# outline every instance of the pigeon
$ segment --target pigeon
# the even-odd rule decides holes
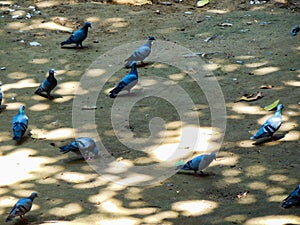
[[[123,90],[123,89],[128,91],[129,94],[130,92],[130,90],[137,84],[138,80],[138,72],[136,66],[136,61],[133,61],[132,63],[130,72],[124,77],[121,80],[114,89],[110,91],[109,97],[111,98],[115,98],[119,92]]]
[[[81,46],[82,49],[83,47],[82,42],[87,38],[88,32],[88,28],[91,27],[92,27],[90,22],[86,22],[82,28],[78,30],[74,33],[65,41],[61,42],[61,46],[63,46],[67,44],[70,44],[75,43],[76,45],[76,47]]]
[[[53,99],[54,97],[50,95],[50,93],[57,85],[57,81],[55,77],[54,76],[55,71],[54,69],[50,69],[49,72],[49,76],[41,83],[39,87],[35,92],[35,94],[37,94],[43,96],[41,93],[44,92],[46,92],[48,99]]]
[[[293,206],[300,206],[300,183],[290,194],[287,198],[284,199],[281,205],[281,207],[288,209],[286,208],[291,208]]]
[[[2,101],[3,95],[1,88],[1,84],[0,87],[0,107],[2,105]]]
[[[213,152],[210,154],[204,154],[196,157],[189,161],[185,164],[183,166],[181,165],[176,167],[176,171],[177,169],[186,170],[192,170],[195,172],[195,176],[199,176],[199,174],[197,172],[199,171],[201,175],[208,175],[208,174],[203,172],[211,163],[214,160],[216,160],[216,154],[217,153]]]
[[[256,134],[251,137],[250,139],[253,140],[265,137],[267,137],[271,136],[272,139],[275,140],[273,135],[280,127],[282,123],[282,109],[284,108],[282,104],[277,105],[277,109],[274,115],[269,118],[260,128],[256,133]]]
[[[151,47],[152,43],[155,39],[153,36],[149,36],[148,41],[143,45],[137,48],[133,54],[128,58],[125,60],[126,62],[124,66],[129,68],[133,61],[141,61],[142,64],[144,64],[143,60],[150,55],[151,51]]]
[[[290,33],[291,33],[292,36],[296,36],[297,34],[300,30],[300,26],[298,25],[294,27],[293,27]]]
[[[12,123],[13,135],[13,140],[20,141],[25,133],[28,126],[28,118],[25,114],[24,109],[25,111],[25,106],[23,105],[22,104],[19,108],[19,112],[18,114],[14,116]]]
[[[25,219],[24,215],[28,212],[29,212],[32,206],[33,201],[35,197],[38,197],[38,195],[36,192],[32,192],[30,196],[26,198],[23,198],[19,199],[12,209],[9,215],[6,220],[6,222],[12,221],[14,217],[21,216],[19,217],[23,220]]]
[[[82,155],[84,159],[89,160],[93,159],[94,158],[99,155],[99,150],[95,142],[92,138],[86,137],[80,137],[70,143],[70,144],[60,147],[60,152],[62,152],[64,154],[70,152],[70,151],[75,153],[78,155]]]

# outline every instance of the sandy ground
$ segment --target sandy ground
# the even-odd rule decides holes
[[[299,124],[300,34],[291,37],[290,31],[293,26],[300,24],[299,2],[271,1],[265,4],[250,5],[248,1],[214,1],[202,8],[195,8],[195,2],[189,0],[168,5],[157,2],[151,5],[133,6],[84,1],[1,1],[1,43],[1,65],[0,78],[4,95],[3,103],[8,108],[0,114],[1,171],[0,176],[0,210],[2,222],[18,198],[27,196],[34,190],[41,196],[35,200],[32,210],[27,215],[27,224],[102,224],[163,224],[167,225],[198,224],[300,224],[299,208],[283,209],[279,204],[299,183]],[[124,178],[129,175],[138,181],[143,178],[130,170],[136,166],[152,165],[163,160],[181,139],[181,121],[192,121],[196,118],[201,122],[195,129],[199,132],[199,139],[196,144],[185,148],[190,156],[218,150],[217,158],[206,171],[210,176],[196,177],[191,173],[181,173],[159,180],[154,172],[144,178],[144,184],[160,181],[150,185],[127,186]],[[61,155],[58,148],[49,143],[60,145],[89,130],[87,121],[90,116],[95,118],[97,134],[108,152],[101,152],[101,160],[113,156],[117,161],[99,167],[107,176],[99,175],[90,165],[73,154]],[[147,66],[138,68],[141,79],[133,91],[136,95],[130,96],[124,93],[114,101],[105,95],[128,70],[122,68],[123,56],[134,50],[136,41],[145,42],[149,35],[155,36],[156,40]],[[158,54],[168,48],[161,43],[175,44],[190,50],[177,54],[203,53],[184,60],[199,62],[203,67],[199,73],[203,82],[212,80],[220,86],[222,96],[216,89],[210,90],[201,87],[191,75],[193,66],[187,66],[185,71],[157,60]],[[283,114],[283,125],[277,133],[279,140],[256,145],[249,138],[274,111],[266,111],[262,108],[278,99],[285,107]],[[12,140],[11,122],[20,104],[26,105],[26,113],[29,118],[29,131],[39,135],[39,140],[26,136],[20,145]],[[154,153],[136,150],[126,146],[113,130],[113,115],[122,115],[131,101],[137,101],[119,127],[123,138],[134,147],[138,141],[153,137],[145,146],[149,147],[166,146],[170,147]],[[59,43],[70,35],[69,31],[81,26],[86,20],[92,24],[84,49],[60,48]],[[57,98],[51,101],[33,94],[50,69],[55,67],[58,84],[53,93]],[[90,68],[91,64],[97,69],[117,68],[110,78],[101,83],[101,69],[90,80],[93,87],[84,89],[80,80]],[[214,124],[211,117],[215,106],[206,96],[212,93],[226,106],[226,129],[221,129],[224,118]],[[89,102],[88,98],[80,104],[73,105],[75,97],[83,95],[95,98],[96,111],[83,111],[88,115],[83,118],[73,114],[75,109]],[[234,102],[238,97],[263,91],[263,98],[250,102]],[[184,98],[171,87],[181,87],[194,104],[194,108],[185,108]],[[165,133],[160,126],[149,127],[157,116],[165,121]],[[167,90],[168,96],[161,99],[157,93],[162,89]],[[171,99],[184,100],[180,106],[173,106]],[[110,56],[120,46],[127,51]],[[260,85],[272,85],[273,89],[260,89]],[[16,12],[24,15],[17,19],[11,17]],[[126,168],[117,168],[115,162],[125,164]],[[24,224],[17,217],[11,224]],[[32,41],[39,42],[41,46],[29,46]],[[74,127],[74,123],[80,122],[85,125]],[[185,122],[186,127],[196,124]],[[30,13],[32,17],[26,19],[26,13]],[[179,109],[184,109],[183,118]],[[159,132],[151,133],[156,127]],[[35,6],[35,12],[28,6]],[[99,57],[104,57],[104,61],[99,61]],[[174,169],[166,166],[166,171]],[[158,78],[164,79],[160,84]]]

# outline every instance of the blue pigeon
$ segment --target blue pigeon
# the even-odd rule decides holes
[[[296,26],[292,28],[291,33],[292,36],[296,36],[297,34],[300,30],[300,26]]]
[[[290,194],[287,198],[284,199],[281,205],[281,207],[288,209],[286,208],[291,208],[293,206],[300,206],[300,183]]]
[[[203,175],[207,175],[207,173],[204,173],[203,170],[204,170],[210,165],[213,160],[216,160],[216,154],[217,153],[213,152],[210,154],[204,154],[196,157],[186,163],[187,164],[177,166],[176,169],[177,171],[178,169],[185,170],[193,170],[195,174],[195,176],[199,176],[198,171]]]
[[[274,141],[274,134],[280,127],[282,123],[282,109],[284,108],[282,104],[277,105],[277,109],[273,116],[270,117],[260,128],[256,133],[255,135],[254,135],[249,139],[253,140],[265,137],[267,137],[271,136],[271,137]]]
[[[35,92],[35,94],[37,94],[43,96],[41,93],[44,92],[46,92],[48,99],[53,99],[53,96],[50,95],[50,93],[57,85],[57,81],[55,77],[54,76],[55,70],[50,68],[48,77],[41,83],[39,87]]]
[[[132,63],[130,72],[124,77],[121,80],[114,89],[110,91],[110,93],[109,97],[111,98],[115,98],[119,92],[123,90],[123,89],[128,91],[129,94],[131,89],[132,88],[137,84],[138,80],[138,72],[136,67],[136,63],[134,60]]]
[[[92,138],[86,137],[80,137],[70,143],[70,144],[60,147],[60,152],[62,152],[64,154],[70,152],[70,151],[75,153],[78,155],[82,155],[84,159],[85,159],[89,160],[94,158],[99,155],[99,150],[95,142]]]
[[[13,218],[19,216],[23,220],[25,219],[24,215],[31,209],[33,202],[34,198],[38,196],[36,192],[34,192],[29,196],[30,197],[24,198],[19,199],[12,209],[9,215],[6,220],[6,222],[12,221]]]
[[[87,38],[88,32],[88,28],[91,27],[91,23],[90,22],[86,22],[82,28],[78,30],[74,33],[65,41],[61,42],[61,46],[64,46],[66,44],[70,44],[75,43],[77,48],[79,45],[83,48],[82,42]]]
[[[25,106],[23,105],[22,104],[19,108],[19,112],[18,114],[14,116],[12,123],[13,135],[13,140],[20,141],[25,133],[28,126],[28,118],[25,114],[24,109],[25,111]]]
[[[155,39],[153,36],[149,36],[148,41],[143,45],[137,48],[133,54],[128,58],[125,60],[126,62],[124,66],[129,68],[133,61],[141,61],[142,64],[144,64],[143,61],[145,58],[149,56],[151,52],[151,48],[152,44]]]

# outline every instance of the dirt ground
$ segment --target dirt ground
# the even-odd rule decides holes
[[[283,209],[279,204],[299,183],[299,154],[300,64],[300,33],[294,37],[290,33],[293,26],[300,25],[299,1],[268,1],[264,3],[251,5],[249,1],[211,0],[209,4],[201,8],[195,7],[196,1],[156,2],[143,5],[141,1],[133,2],[141,5],[119,4],[100,1],[54,1],[0,1],[1,9],[0,27],[1,47],[0,81],[2,82],[3,102],[8,107],[0,115],[0,211],[2,224],[17,199],[36,191],[39,195],[27,216],[27,224],[54,224],[61,225],[94,224],[105,225],[120,224],[124,225],[147,224],[179,225],[186,224],[300,224],[299,208]],[[137,41],[145,41],[149,35],[155,36],[157,43],[164,41],[182,46],[199,55],[189,58],[204,63],[206,69],[211,72],[221,88],[226,108],[226,129],[213,133],[211,107],[205,92],[186,72],[166,63],[156,62],[155,57],[161,49],[154,43],[149,65],[138,68],[140,76],[144,78],[134,89],[136,96],[130,96],[123,93],[115,101],[123,102],[123,107],[132,99],[154,92],[159,84],[145,82],[155,76],[169,80],[183,88],[195,105],[193,109],[185,109],[188,115],[196,115],[200,122],[201,141],[194,149],[187,148],[191,156],[218,150],[217,158],[206,171],[210,176],[196,177],[191,173],[178,173],[157,183],[149,185],[126,186],[107,179],[95,172],[90,165],[73,154],[61,155],[58,148],[50,145],[71,141],[78,131],[78,127],[74,129],[74,97],[94,91],[88,89],[78,93],[81,78],[98,57],[109,52],[116,47]],[[134,150],[124,144],[115,136],[111,116],[115,113],[124,113],[119,107],[113,111],[114,103],[106,94],[128,70],[120,68],[106,83],[98,83],[102,88],[97,97],[96,110],[86,112],[95,116],[96,129],[104,146],[118,162],[125,162],[129,165],[150,165],[159,161],[153,155]],[[130,139],[133,143],[140,138],[151,136],[150,119],[159,117],[165,121],[166,131],[155,135],[153,145],[178,144],[181,135],[180,124],[181,117],[176,107],[164,99],[153,96],[138,101],[131,110],[127,121],[130,125],[119,124],[126,131],[131,130]],[[284,106],[283,123],[277,134],[280,139],[256,145],[249,138],[274,111],[266,111],[262,108],[278,99]],[[20,105],[24,103],[29,121],[28,131],[38,136],[38,140],[26,135],[22,143],[16,144],[12,139],[11,122]],[[84,44],[87,48],[81,49],[60,47],[59,43],[70,35],[69,31],[79,28],[86,21],[93,23]],[[52,101],[33,94],[50,69],[55,67],[58,84],[53,93],[57,97]],[[250,102],[234,101],[245,94],[255,94],[259,91],[263,92],[263,98]],[[218,133],[221,141],[220,149],[204,138]],[[113,171],[114,177],[118,180],[118,169],[112,165],[107,170]],[[259,89],[263,85],[273,85],[272,89]],[[11,224],[24,224],[17,217]],[[41,46],[30,46],[30,42],[38,42]],[[207,75],[202,79],[212,79],[211,75]],[[84,122],[86,118],[79,118],[75,119]],[[129,47],[128,52],[133,52],[134,48]],[[11,18],[15,15],[22,15],[18,18]],[[175,100],[182,97],[174,95]]]

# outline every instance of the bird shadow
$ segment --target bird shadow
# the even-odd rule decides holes
[[[285,137],[285,135],[289,132],[286,132],[286,133],[274,135],[273,138],[269,137],[262,138],[257,140],[257,141],[252,144],[254,145],[261,145],[265,143],[273,142],[281,139]]]
[[[76,45],[74,46],[61,46],[62,49],[66,49],[73,50],[71,49],[75,50],[73,49],[80,50],[85,50],[90,48],[88,46],[78,47]]]
[[[148,66],[152,65],[156,62],[150,61],[146,61],[148,62],[139,63],[135,66],[138,68],[144,68]],[[130,69],[132,67],[130,66],[125,66],[122,68],[126,69]]]
[[[49,100],[53,100],[57,98],[63,98],[63,96],[62,95],[52,94],[51,97],[52,95],[53,99],[49,99]],[[46,94],[42,93],[34,93],[36,94],[47,99],[48,99],[48,96]]]
[[[0,105],[0,113],[1,113],[6,110],[7,106],[8,105]]]
[[[195,173],[186,172],[182,171],[178,171],[177,174],[185,175],[189,176],[199,177],[207,177],[211,175],[211,174],[206,173],[202,174],[203,173],[197,173],[197,176],[195,174]]]

